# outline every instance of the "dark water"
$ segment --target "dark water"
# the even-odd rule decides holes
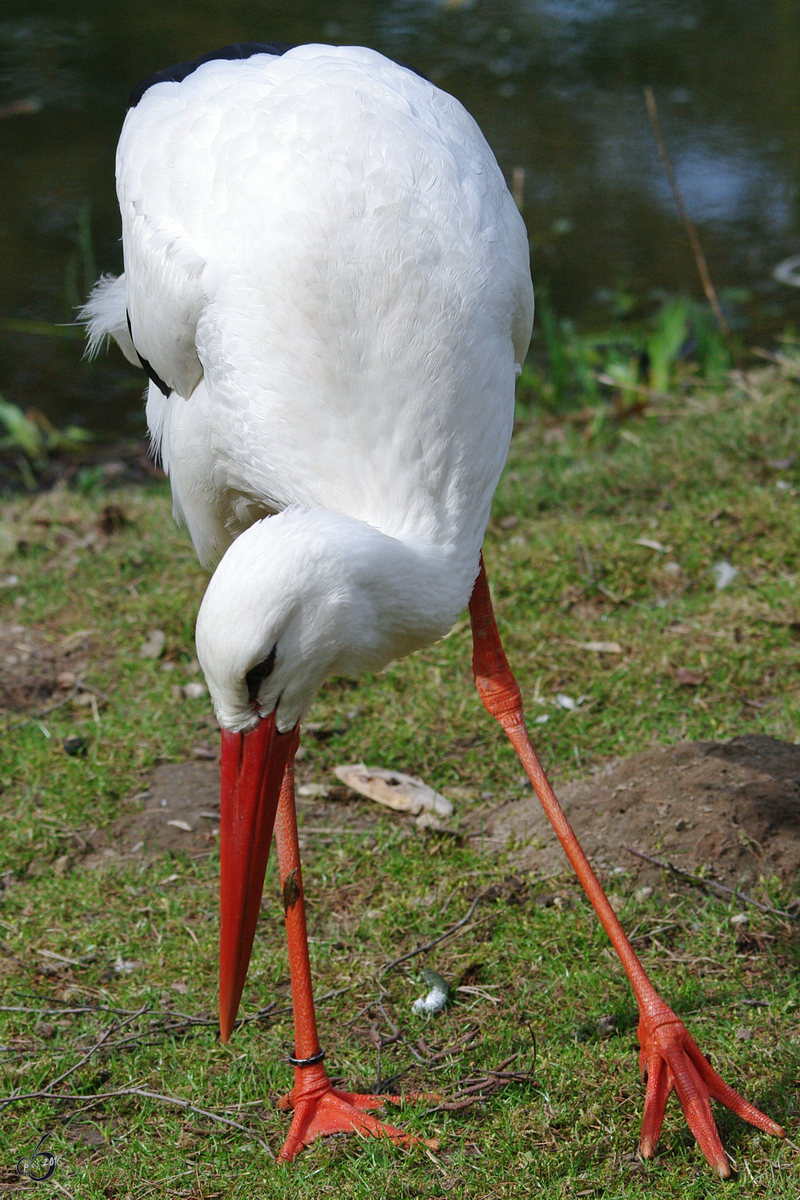
[[[113,350],[96,365],[83,363],[78,340],[13,331],[13,321],[68,322],[96,271],[122,269],[113,178],[115,144],[131,86],[155,69],[233,41],[266,39],[366,44],[416,66],[463,102],[481,124],[509,180],[515,167],[525,168],[524,214],[530,234],[534,282],[546,280],[557,312],[587,327],[609,320],[624,293],[649,297],[683,291],[701,296],[694,263],[658,158],[641,92],[651,84],[684,199],[699,232],[717,288],[728,290],[729,314],[746,340],[767,339],[788,325],[800,329],[800,291],[775,282],[771,270],[784,257],[800,252],[800,3],[796,0],[503,0],[438,3],[407,0],[318,4],[232,0],[115,0],[4,0],[0,9],[0,132],[1,161],[0,220],[0,392],[24,408],[32,404],[59,424],[76,420],[94,428],[130,434],[142,430],[141,377]]]

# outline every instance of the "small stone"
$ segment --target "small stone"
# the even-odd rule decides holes
[[[676,823],[675,828],[677,832],[684,832],[687,828],[687,822],[681,817]]]
[[[166,642],[166,634],[161,630],[154,630],[149,633],[146,641],[140,646],[139,653],[139,659],[158,659],[163,654]]]
[[[749,913],[745,912],[741,912],[730,918],[730,923],[737,927],[743,927],[749,925],[750,921]]]
[[[440,819],[435,813],[428,811],[424,811],[415,818],[415,823],[418,828],[423,829],[438,829],[442,827],[442,823]]]
[[[207,694],[207,688],[204,682],[197,681],[193,681],[184,685],[181,690],[184,698],[189,699],[199,699]]]
[[[636,901],[640,903],[650,897],[653,893],[653,888],[648,886],[644,886],[636,890],[634,894]]]
[[[201,743],[194,746],[191,752],[193,757],[200,760],[213,761],[217,758],[217,752],[206,744]]]
[[[71,735],[64,739],[63,744],[63,749],[68,756],[76,756],[85,754],[87,751],[87,744],[82,736],[76,735]]]

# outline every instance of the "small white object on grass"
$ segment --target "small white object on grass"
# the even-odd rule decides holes
[[[425,968],[422,972],[423,981],[430,987],[427,995],[414,1001],[412,1005],[412,1011],[415,1015],[424,1016],[429,1016],[441,1011],[446,1007],[449,993],[449,986],[444,978],[438,972]]]
[[[203,682],[197,681],[191,681],[181,687],[181,692],[184,698],[189,699],[199,699],[207,694],[207,687]]]
[[[114,964],[114,969],[116,973],[123,974],[130,973],[141,968],[143,964],[137,960],[124,960],[119,952],[117,958]]]
[[[153,630],[148,635],[147,639],[141,646],[139,650],[139,659],[156,659],[160,658],[164,650],[166,641],[166,634],[161,630]]]
[[[715,586],[717,590],[721,590],[728,586],[738,574],[738,569],[734,567],[728,561],[719,561],[713,565],[711,569],[715,577]]]

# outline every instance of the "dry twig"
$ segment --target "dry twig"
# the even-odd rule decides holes
[[[645,98],[658,149],[659,155],[677,207],[692,248],[704,290],[734,363],[738,364],[738,355],[732,340],[729,328],[722,312],[708,269],[705,258],[697,233],[684,204],[661,131],[653,89],[647,85],[644,90]]]
[[[185,1100],[179,1098],[156,1093],[136,1087],[118,1089],[111,1092],[85,1095],[70,1093],[60,1093],[52,1094],[43,1090],[38,1092],[7,1097],[1,1102],[3,1106],[21,1100],[38,1098],[61,1101],[81,1101],[87,1106],[100,1101],[129,1095],[147,1098],[175,1105],[207,1118],[240,1130],[255,1141],[272,1157],[274,1156],[269,1146],[256,1134],[245,1126],[228,1118],[196,1106]]]
[[[799,915],[764,904],[756,900],[745,893],[727,886],[716,880],[700,876],[692,873],[665,860],[650,855],[628,846],[622,846],[626,851],[652,864],[671,871],[678,875],[704,887],[714,887],[762,911],[771,913],[790,920],[797,920]]]
[[[385,964],[380,971],[380,975],[385,973],[406,961],[432,948],[466,925],[471,918],[478,905],[483,898],[482,892],[475,898],[465,916],[439,936],[392,961]]]

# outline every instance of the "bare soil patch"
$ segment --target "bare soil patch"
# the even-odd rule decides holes
[[[47,630],[13,623],[0,623],[0,713],[13,716],[34,706],[55,704],[74,688],[82,673],[87,667],[91,630],[80,630],[65,637],[60,637]]]
[[[82,863],[89,868],[100,866],[116,855],[137,855],[154,856],[167,853],[186,853],[198,857],[213,853],[218,841],[220,804],[220,767],[218,762],[187,762],[160,764],[153,772],[148,790],[129,800],[130,810],[104,829],[92,831],[87,839],[92,850]],[[370,831],[378,821],[378,814],[371,806],[343,787],[335,786],[326,798],[297,796],[300,847],[330,840],[345,831]]]
[[[661,873],[624,849],[628,845],[692,872],[699,871],[734,888],[751,889],[761,877],[777,877],[788,886],[800,879],[800,747],[762,735],[749,735],[726,742],[687,743],[653,748],[627,759],[611,761],[588,778],[556,786],[556,791],[591,861],[602,876],[610,876],[622,869],[650,884],[660,882]],[[154,855],[173,851],[201,855],[214,852],[219,825],[219,764],[215,762],[162,763],[153,773],[148,791],[134,798],[134,808],[105,829],[90,835],[92,851],[84,863],[92,867],[117,854]],[[568,871],[566,858],[532,792],[482,815],[480,831],[473,817],[467,837],[487,851],[511,850],[511,865],[547,877]],[[323,844],[346,831],[369,831],[379,819],[378,811],[343,788],[333,788],[330,797],[297,797],[302,844]]]
[[[788,886],[800,879],[800,747],[762,735],[748,735],[725,742],[698,742],[653,748],[627,759],[612,760],[589,778],[554,787],[589,859],[601,875],[608,875],[621,868],[657,883],[661,873],[624,850],[627,845],[692,872],[702,871],[731,887],[748,889],[762,877],[777,877]],[[483,832],[472,832],[489,849],[512,848],[515,865],[545,875],[558,874],[565,868],[565,856],[533,793],[484,815]]]

